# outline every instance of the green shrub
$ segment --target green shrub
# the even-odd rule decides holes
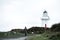
[[[60,40],[60,34],[58,33],[59,34],[55,34],[50,37],[49,36],[49,40]]]

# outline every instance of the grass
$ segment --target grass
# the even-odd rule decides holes
[[[41,34],[40,35],[36,35],[29,38],[29,40],[48,40],[48,37],[44,36],[46,35]]]
[[[54,39],[58,40],[59,39],[60,40],[60,34],[59,32],[55,33],[50,32],[50,33],[47,32],[42,34],[36,35],[29,37],[29,40],[56,40]],[[58,36],[56,36],[57,34]],[[52,39],[49,39],[50,38]],[[59,34],[59,35],[58,35],[58,34]]]
[[[0,32],[0,38],[16,38],[26,36],[24,34],[20,33],[15,33],[17,34],[6,32]]]

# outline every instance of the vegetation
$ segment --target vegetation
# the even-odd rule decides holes
[[[0,32],[0,38],[7,38],[5,37],[10,38],[19,37],[31,35],[31,37],[29,37],[29,40],[60,40],[60,23],[52,25],[52,27],[51,28],[47,28],[46,31],[44,27],[34,27],[27,29],[25,26],[25,29],[12,29],[11,31],[7,32]],[[33,36],[33,34],[34,34],[34,35]],[[36,34],[37,34],[37,35],[36,36]]]
[[[45,32],[45,28],[43,27],[34,27],[30,28],[26,31],[29,31],[27,32],[31,34],[33,32],[35,34],[41,34]],[[49,28],[46,29],[49,30]]]
[[[49,39],[48,35],[49,37],[49,32],[45,32],[45,33],[37,35],[35,35],[29,38],[29,40],[48,40]]]
[[[12,38],[21,37],[25,35],[21,33],[11,32],[0,32],[0,38]]]
[[[59,32],[54,34],[50,37],[49,36],[49,40],[60,40],[60,33]]]
[[[39,35],[36,35],[29,38],[29,40],[60,40],[60,23],[52,25],[52,27],[47,31]]]
[[[51,30],[51,31],[56,32],[60,32],[60,23],[52,25]]]
[[[29,36],[29,40],[60,40],[60,33],[59,32],[57,33],[45,33],[37,35],[30,37]]]

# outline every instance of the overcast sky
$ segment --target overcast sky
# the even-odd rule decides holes
[[[46,10],[47,11],[50,18],[50,20],[48,22],[48,27],[51,27],[52,24],[59,23],[60,21],[60,0],[0,0],[0,31],[8,31],[15,28],[24,28],[26,26],[28,28],[32,27],[33,26],[39,26],[40,28],[41,24],[41,18],[44,10]]]

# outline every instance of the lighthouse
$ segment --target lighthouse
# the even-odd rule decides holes
[[[46,27],[44,28],[47,29],[47,22],[49,19],[49,17],[47,12],[46,9],[43,13],[41,20],[42,20],[42,27]]]

